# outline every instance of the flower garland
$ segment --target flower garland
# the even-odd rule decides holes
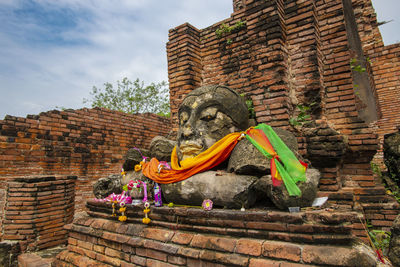
[[[149,211],[150,212],[149,206],[150,208],[150,203],[146,201],[144,204],[144,208],[143,213],[144,211],[145,216],[142,221],[144,224],[148,224],[152,221],[151,220],[148,216]]]
[[[148,200],[147,187],[147,183],[140,180],[131,180],[129,183],[123,186],[123,191],[127,193],[128,191],[135,190],[139,190],[139,192],[142,192],[142,187],[143,189],[144,196],[142,201],[143,203],[147,201]],[[132,204],[132,199],[131,202]]]
[[[121,214],[118,219],[122,222],[127,220],[127,218],[125,214],[126,208],[126,204],[130,204],[132,203],[132,199],[129,195],[128,196],[126,191],[124,191],[120,194],[111,193],[109,196],[103,199],[95,199],[96,201],[103,202],[111,202],[112,204],[112,216],[116,218],[116,204],[120,204],[120,208],[119,211]]]
[[[119,221],[123,222],[127,220],[127,216],[125,215],[126,207],[125,205],[121,205],[120,209],[119,210],[121,214],[122,215],[118,217]]]

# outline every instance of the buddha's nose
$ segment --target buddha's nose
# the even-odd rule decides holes
[[[187,139],[188,138],[194,135],[194,131],[193,129],[190,125],[186,125],[186,127],[185,125],[182,131],[182,136]]]

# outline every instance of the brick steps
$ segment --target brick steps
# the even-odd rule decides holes
[[[370,266],[362,264],[364,260],[370,264],[375,260],[373,254],[363,253],[351,246],[352,242],[345,245],[331,244],[327,245],[265,239],[261,236],[251,238],[247,237],[233,237],[229,235],[199,232],[194,229],[190,230],[169,229],[151,224],[147,225],[136,222],[123,223],[115,220],[86,216],[75,219],[73,223],[65,227],[69,232],[68,248],[57,256],[56,266],[90,266],[95,263],[99,266],[138,266],[272,266],[323,266],[327,265],[342,266],[351,265],[352,260],[361,260],[360,266]]]
[[[361,227],[359,218],[360,214],[349,210],[333,211],[328,211],[314,210],[305,212],[293,213],[283,212],[274,210],[264,211],[249,210],[244,212],[236,210],[219,210],[205,211],[201,209],[178,207],[160,207],[158,208],[152,208],[151,215],[152,225],[168,229],[188,231],[195,231],[201,233],[209,233],[221,235],[228,235],[237,237],[256,238],[262,238],[266,240],[271,240],[295,242],[326,244],[347,244],[354,240],[355,232],[359,233],[359,237],[365,237]],[[113,219],[111,215],[111,204],[102,202],[88,201],[87,203],[88,213],[92,216],[107,219]],[[134,223],[141,223],[143,216],[142,208],[138,206],[128,207],[126,213],[128,218],[127,222]]]
[[[18,257],[18,267],[51,267],[54,260],[54,258],[43,258],[36,254],[32,253],[23,253],[25,254],[20,254]]]

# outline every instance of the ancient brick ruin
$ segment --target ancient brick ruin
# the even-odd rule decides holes
[[[400,115],[398,103],[400,83],[397,77],[400,45],[384,46],[377,25],[376,16],[370,1],[333,0],[329,1],[234,1],[235,11],[230,18],[200,30],[187,23],[170,30],[167,46],[173,129],[177,129],[176,116],[178,107],[185,94],[198,86],[218,83],[227,85],[252,98],[257,122],[292,130],[297,135],[302,154],[312,162],[322,173],[319,187],[321,196],[329,196],[330,200],[353,207],[355,203],[361,203],[367,217],[376,226],[390,226],[399,206],[386,196],[384,187],[372,174],[370,163],[385,133],[395,130],[400,123]],[[316,102],[311,115],[316,124],[296,132],[288,121],[297,115],[296,105],[309,105]],[[352,64],[358,64],[367,70],[363,73],[352,70]],[[227,29],[231,29],[222,34],[217,31]]]
[[[345,246],[356,237],[366,240],[364,227],[359,218],[360,213],[375,227],[389,228],[399,212],[399,204],[390,196],[386,195],[386,189],[370,168],[371,159],[381,159],[380,147],[384,134],[396,131],[400,123],[400,44],[385,46],[378,30],[376,16],[370,0],[233,0],[234,11],[229,18],[201,30],[187,23],[170,30],[167,46],[172,121],[151,114],[131,115],[100,109],[85,109],[73,111],[53,111],[25,118],[7,117],[0,122],[0,189],[1,233],[3,239],[22,241],[22,249],[27,240],[34,240],[31,250],[42,248],[42,240],[62,243],[60,236],[66,237],[66,232],[48,237],[39,221],[43,214],[38,208],[31,217],[15,218],[9,216],[22,216],[17,207],[40,205],[47,193],[40,194],[42,184],[50,184],[50,188],[43,191],[59,197],[63,194],[70,194],[70,185],[75,183],[75,211],[87,210],[90,217],[78,218],[64,229],[69,231],[68,249],[58,256],[59,266],[88,264],[122,266],[230,265],[249,266],[295,266],[299,264],[328,265],[337,263],[337,258],[319,259],[321,243],[328,252],[340,250],[343,264],[354,251]],[[245,214],[235,211],[209,213],[196,209],[159,208],[152,211],[153,224],[147,228],[141,224],[141,210],[128,210],[128,223],[121,223],[110,217],[110,205],[90,201],[85,205],[86,201],[92,197],[91,185],[96,179],[119,172],[125,152],[132,147],[147,148],[153,136],[177,131],[177,110],[184,96],[196,87],[210,84],[225,84],[252,99],[257,122],[287,129],[296,134],[302,155],[322,172],[318,195],[330,197],[328,201],[341,209],[336,212],[307,211],[296,214],[281,212],[250,212]],[[312,123],[300,128],[293,127],[288,120],[299,115],[296,105],[309,105],[315,103],[311,108]],[[57,220],[55,231],[72,220],[71,212],[64,212]],[[48,181],[24,182],[18,178],[30,175],[36,179],[55,178]],[[69,210],[72,203],[60,201],[55,210]],[[27,228],[9,227],[18,218],[18,225],[33,225]],[[59,181],[65,181],[65,189],[57,188]],[[20,195],[12,195],[18,185],[21,189]],[[366,71],[356,71],[355,66],[363,67]],[[271,247],[280,247],[281,254]],[[78,179],[65,178],[69,174]],[[35,229],[33,235],[28,229]]]
[[[166,135],[170,132],[169,120],[153,114],[144,114],[134,115],[103,109],[91,109],[56,111],[51,111],[37,115],[30,115],[26,118],[20,118],[9,116],[0,121],[0,204],[1,217],[0,226],[2,240],[14,240],[19,242],[23,251],[41,249],[53,245],[65,243],[67,234],[63,229],[64,225],[71,222],[74,212],[81,212],[85,207],[85,202],[93,198],[92,187],[93,182],[100,178],[120,172],[124,156],[131,147],[148,147],[153,136]]]
[[[63,227],[67,224],[72,222],[74,211],[75,183],[76,177],[72,176],[63,177],[45,176],[40,177],[28,177],[16,178],[8,184],[7,193],[7,205],[5,205],[3,239],[8,240],[20,240],[19,244],[22,251],[48,248],[64,243],[68,233]]]

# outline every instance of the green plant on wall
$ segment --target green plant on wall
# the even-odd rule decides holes
[[[361,74],[365,72],[366,72],[366,68],[362,66],[358,59],[356,58],[351,58],[350,63],[350,67],[352,70],[357,72]],[[359,95],[359,90],[358,92],[359,86],[358,84],[355,84],[353,85],[354,89],[356,95]],[[367,56],[366,61],[371,64],[371,62],[369,58]]]
[[[253,103],[252,99],[248,97],[243,93],[239,95],[245,100],[245,101],[248,111],[249,115],[249,119],[255,119],[255,112]]]
[[[366,68],[362,67],[360,63],[358,62],[357,58],[352,58],[350,61],[350,65],[351,69],[360,73],[362,73],[366,71]]]
[[[246,22],[241,20],[237,22],[232,26],[228,26],[228,25],[224,23],[220,25],[220,26],[215,32],[216,35],[219,39],[235,31],[237,31],[245,27],[246,26]],[[234,41],[230,38],[228,38],[226,42],[228,43],[226,44],[230,44]]]
[[[379,230],[369,230],[368,233],[376,249],[379,249],[384,252],[389,246],[391,235],[391,233],[387,231]]]
[[[301,104],[296,106],[296,108],[299,112],[297,116],[289,119],[289,123],[293,126],[302,126],[305,122],[311,118],[311,114],[310,116],[312,105],[313,107],[316,103],[314,102],[309,105],[303,105]]]
[[[400,189],[396,183],[392,181],[396,181],[395,177],[388,177],[388,175],[387,174],[383,174],[381,169],[379,165],[373,162],[372,162],[370,163],[372,172],[378,176],[381,180],[383,180],[386,190],[387,188],[386,194],[387,194],[394,197],[399,204],[400,202]]]

